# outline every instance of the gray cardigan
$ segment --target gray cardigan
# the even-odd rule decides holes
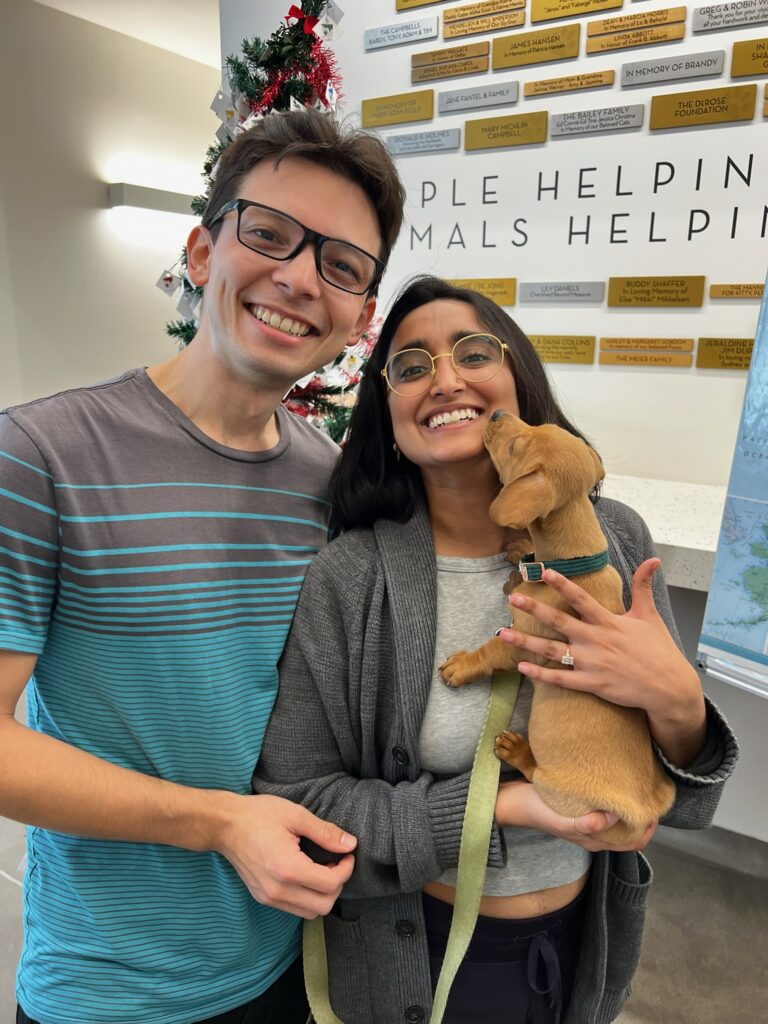
[[[255,791],[287,797],[358,836],[355,871],[325,924],[332,1006],[345,1024],[415,1024],[429,1018],[432,996],[420,889],[449,866],[456,866],[469,774],[439,781],[419,768],[418,741],[432,674],[436,620],[436,572],[433,540],[424,508],[405,524],[382,519],[371,529],[352,530],[321,550],[308,571],[280,670],[280,688],[253,781]],[[651,868],[640,853],[595,854],[590,874],[588,907],[577,975],[565,1024],[605,1024],[617,1016],[628,994],[639,952]],[[705,828],[711,821],[724,783],[737,759],[736,741],[717,709],[708,703],[708,738],[700,757],[684,771],[664,762],[677,787],[677,801],[663,823],[683,828]],[[655,552],[646,525],[632,510],[616,502],[600,498],[596,508],[609,543],[611,561],[623,578],[627,604],[633,569]],[[665,585],[658,571],[653,580],[658,610],[677,639]],[[506,854],[499,830],[493,826],[488,864],[503,864]]]

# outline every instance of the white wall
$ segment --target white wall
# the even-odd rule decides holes
[[[0,366],[2,370],[0,377],[0,408],[4,404],[2,395],[20,397],[22,393],[20,360],[18,350],[14,303],[10,285],[10,262],[5,225],[4,206],[0,201]],[[6,192],[0,175],[0,197]]]
[[[194,194],[201,189],[200,169],[219,122],[208,108],[220,78],[216,70],[27,0],[3,0],[0,12],[0,108],[5,131],[0,156],[0,347],[0,407],[68,387],[112,376],[129,367],[163,360],[176,350],[164,330],[166,320],[176,318],[174,303],[153,286],[161,271],[177,258],[193,219],[171,215],[106,209],[106,181],[120,180]]]
[[[731,42],[765,35],[765,27],[692,35],[690,5],[686,39],[677,43],[433,83],[436,92],[498,81],[519,81],[521,99],[512,107],[435,116],[431,122],[386,128],[386,134],[462,126],[464,119],[545,110],[554,113],[630,103],[647,103],[643,130],[552,140],[545,145],[476,153],[425,154],[398,158],[409,193],[408,220],[421,236],[432,224],[432,250],[404,229],[381,294],[385,300],[410,273],[428,270],[450,277],[516,276],[519,281],[606,280],[613,275],[706,275],[707,283],[762,282],[768,266],[768,238],[759,239],[768,177],[768,149],[761,115],[763,87],[758,85],[758,114],[753,124],[649,133],[650,95],[744,83],[729,78]],[[598,446],[611,472],[711,484],[726,483],[747,374],[733,371],[552,366],[552,375],[568,412]],[[759,305],[755,302],[706,302],[703,310],[619,310],[599,306],[561,308],[517,304],[510,311],[527,333],[675,337],[753,337]],[[391,0],[370,0],[366,4],[347,2],[335,48],[344,82],[344,113],[357,120],[362,99],[428,87],[410,85],[410,56],[416,52],[497,37],[505,32],[448,41],[437,39],[364,53],[363,29],[437,15],[449,4],[435,4],[398,15]],[[618,87],[622,62],[717,49],[726,50],[726,74],[720,77],[629,89]],[[223,54],[238,51],[243,34],[268,35],[284,16],[285,3],[272,1],[221,0]],[[617,70],[617,84],[607,89],[522,99],[523,82],[609,68]],[[745,168],[751,152],[755,154],[750,188],[732,172],[728,190],[723,188],[726,155]],[[651,0],[641,5],[626,3],[622,10],[554,23],[560,25],[670,6],[665,0]],[[570,216],[583,228],[587,214],[592,215],[590,244],[567,244]],[[686,241],[691,208],[709,210],[710,228]],[[617,225],[627,228],[630,245],[607,243],[611,214],[629,212]],[[659,160],[675,165],[674,181],[653,195],[654,172]],[[581,168],[597,168],[583,179],[594,182],[595,198],[577,198],[578,174]],[[529,242],[522,249],[512,246],[514,219],[526,218]],[[558,199],[547,192],[538,200],[539,171],[550,185],[560,171]],[[647,241],[650,212],[656,210],[656,235],[670,239],[666,245]],[[496,205],[482,203],[483,179],[491,175]],[[623,166],[622,191],[634,190],[632,197],[615,197],[618,164]],[[424,182],[434,182],[437,197],[422,206],[422,190]],[[740,206],[736,240],[729,239],[733,206]],[[695,188],[699,157],[703,160],[699,191]],[[457,245],[456,223],[467,247]]]

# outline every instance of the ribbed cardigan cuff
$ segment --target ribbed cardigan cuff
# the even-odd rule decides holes
[[[437,857],[442,869],[456,867],[458,862],[461,834],[470,776],[468,772],[454,778],[433,785],[430,790],[428,806]],[[492,867],[503,867],[506,861],[505,849],[499,828],[494,821],[491,831],[489,854],[487,864]]]
[[[721,783],[730,776],[738,758],[738,744],[723,715],[715,705],[705,696],[707,723],[707,735],[704,747],[694,761],[688,766],[681,768],[671,763],[654,743],[656,754],[670,775],[694,787],[704,787]]]

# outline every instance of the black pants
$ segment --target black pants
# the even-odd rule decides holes
[[[306,1024],[309,1012],[305,993],[301,958],[294,963],[261,995],[245,1005],[192,1024]],[[16,1024],[38,1024],[25,1014],[21,1007],[17,1007]],[[84,1020],[78,1024],[92,1024]]]
[[[479,917],[470,945],[456,975],[448,1000],[442,1024],[555,1024],[560,1024],[568,1004],[576,969],[586,895],[585,890],[569,905],[554,913],[521,920]],[[451,921],[452,907],[425,894],[423,898],[433,991],[436,986],[445,951]]]

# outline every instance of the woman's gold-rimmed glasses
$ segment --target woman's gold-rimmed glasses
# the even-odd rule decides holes
[[[509,347],[493,334],[479,333],[465,336],[456,341],[449,353],[442,353],[435,356],[421,348],[404,349],[393,354],[380,372],[390,390],[403,397],[413,397],[426,392],[430,387],[437,371],[437,359],[449,355],[454,370],[461,379],[468,383],[477,383],[489,380],[498,374],[503,364],[505,352],[509,351]]]

